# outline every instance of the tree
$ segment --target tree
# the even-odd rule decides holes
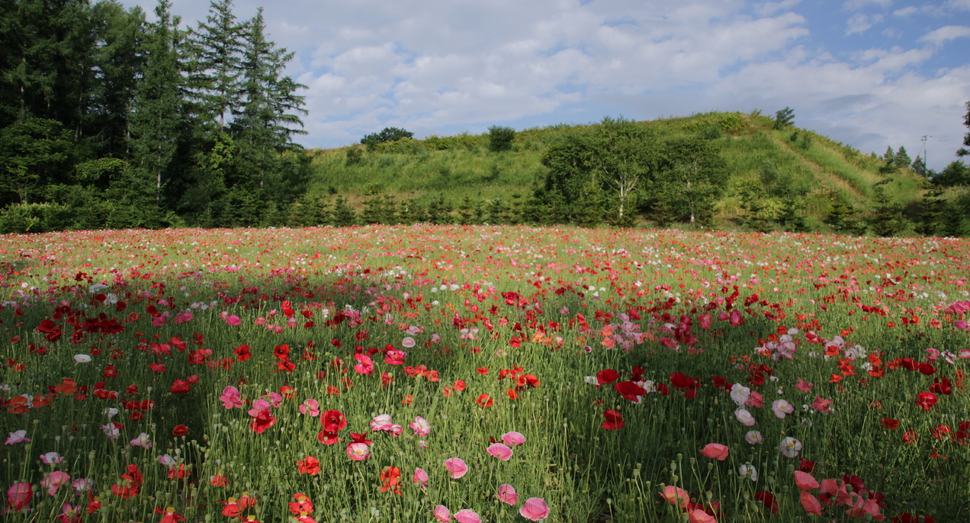
[[[900,146],[898,150],[895,154],[893,158],[893,163],[895,167],[900,168],[905,168],[909,167],[912,162],[904,146]]]
[[[957,160],[952,162],[946,166],[942,172],[932,178],[932,184],[943,187],[956,186],[965,186],[970,185],[970,168],[961,161]]]
[[[265,39],[265,23],[260,7],[256,16],[245,25],[242,63],[241,110],[236,113],[232,127],[240,153],[240,160],[246,164],[237,170],[243,176],[250,189],[262,189],[267,186],[267,178],[279,178],[280,173],[279,156],[285,152],[302,153],[302,149],[291,141],[294,134],[305,134],[299,114],[308,114],[304,107],[304,97],[296,94],[297,90],[307,87],[283,75],[283,70],[294,55]]]
[[[15,194],[20,204],[24,204],[46,200],[42,187],[49,184],[67,182],[65,173],[69,171],[69,152],[72,148],[70,131],[66,130],[60,122],[54,120],[35,118],[29,118],[22,122],[13,123],[0,131],[0,163],[4,170],[0,174],[0,190]],[[9,198],[2,198],[2,202],[10,202]]]
[[[774,128],[777,130],[782,130],[793,125],[794,121],[794,110],[791,108],[786,106],[785,108],[776,112],[776,116],[774,122]]]
[[[666,142],[662,155],[661,166],[655,179],[655,185],[660,189],[659,193],[667,200],[664,205],[677,215],[688,216],[690,224],[697,222],[699,217],[711,218],[714,203],[718,200],[725,186],[728,176],[726,164],[713,142],[691,137],[673,139]]]
[[[961,148],[956,152],[957,156],[961,157],[965,156],[970,155],[970,135],[970,131],[964,136],[963,145],[966,146]],[[967,128],[970,129],[970,101],[966,102],[967,112],[965,116],[964,123]]]
[[[917,156],[910,166],[911,169],[919,175],[923,177],[927,177],[930,176],[930,172],[926,165],[923,157]]]
[[[177,28],[181,19],[170,14],[171,1],[160,0],[155,9],[156,21],[149,25],[141,46],[145,59],[135,101],[135,110],[131,118],[131,144],[139,171],[155,182],[155,206],[160,207],[165,174],[175,154],[179,139],[183,134],[182,103],[181,94],[183,86],[182,68],[180,64],[180,52],[183,41],[183,33]]]
[[[378,144],[391,142],[413,137],[413,133],[396,127],[387,127],[378,133],[372,133],[364,136],[360,143],[366,146],[368,150],[373,150]]]
[[[496,152],[508,151],[512,149],[512,143],[515,137],[515,130],[509,127],[491,126],[489,129],[489,151]]]
[[[879,185],[875,187],[875,201],[876,205],[869,219],[869,225],[876,236],[881,237],[889,237],[894,236],[904,229],[906,223],[902,213],[902,206],[891,201],[885,191],[883,186]]]
[[[600,215],[592,218],[589,206],[594,200],[597,206],[604,202],[614,224],[627,224],[632,219],[630,215],[637,193],[655,170],[658,159],[659,136],[651,129],[628,120],[605,118],[598,126],[571,131],[558,143],[549,148],[541,161],[548,169],[544,186],[544,190],[558,192],[566,202],[570,202],[570,214],[574,217],[582,215],[585,223],[592,223],[602,218],[602,210],[596,210]]]
[[[240,106],[242,47],[243,36],[245,29],[244,25],[238,22],[232,11],[232,0],[212,0],[206,20],[199,23],[196,29],[191,30],[187,44],[189,56],[187,80],[191,98],[196,102],[195,109],[203,124],[209,126],[217,124],[220,129],[226,126],[226,117]]]

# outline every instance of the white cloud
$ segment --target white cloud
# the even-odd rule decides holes
[[[940,45],[950,40],[961,38],[970,37],[970,27],[964,26],[960,26],[948,25],[935,30],[925,35],[919,39],[919,41],[931,43],[935,45]]]
[[[847,10],[858,10],[866,7],[872,5],[885,8],[890,6],[893,3],[892,0],[848,0],[843,3],[843,8]]]
[[[966,10],[970,10],[970,0],[948,0],[946,5],[953,8],[957,9]]]
[[[761,4],[757,4],[755,7],[755,12],[761,16],[770,16],[782,11],[787,11],[799,4],[801,0],[783,0],[776,2],[765,2]]]
[[[848,19],[845,33],[846,35],[859,34],[863,33],[875,25],[883,21],[884,17],[878,14],[874,15],[868,15],[860,13],[852,16]]]

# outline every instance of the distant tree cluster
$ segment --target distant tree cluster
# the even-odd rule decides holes
[[[160,0],[151,23],[140,8],[125,9],[115,1],[61,0],[5,0],[0,28],[0,186],[0,231],[30,232],[75,228],[158,227],[183,224],[206,226],[251,226],[276,222],[282,213],[305,189],[309,174],[307,156],[291,138],[301,131],[304,100],[298,93],[302,87],[282,72],[292,55],[268,40],[261,9],[249,20],[239,21],[232,11],[232,0],[213,0],[206,20],[188,31],[180,29],[169,0]]]

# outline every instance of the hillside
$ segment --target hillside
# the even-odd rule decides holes
[[[561,125],[517,131],[511,152],[489,152],[489,135],[461,135],[384,143],[368,151],[362,146],[312,151],[314,171],[308,194],[311,201],[330,202],[339,194],[359,213],[365,211],[365,202],[381,197],[384,201],[411,202],[425,206],[442,199],[455,208],[463,203],[485,207],[501,202],[511,214],[522,208],[547,171],[540,161],[548,149],[572,132],[598,127],[596,123],[587,127]],[[698,136],[712,141],[724,159],[729,177],[715,209],[718,226],[741,225],[745,220],[745,194],[773,179],[784,179],[786,190],[802,199],[805,217],[812,225],[820,225],[836,201],[844,201],[864,214],[876,207],[877,186],[882,186],[890,201],[906,208],[920,200],[927,181],[909,169],[899,169],[887,174],[884,161],[807,130],[792,127],[775,131],[773,119],[757,114],[707,113],[686,117],[636,123],[671,138]],[[637,218],[640,223],[649,222],[650,212],[641,212]]]

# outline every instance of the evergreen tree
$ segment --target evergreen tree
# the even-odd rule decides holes
[[[912,160],[909,156],[904,146],[900,146],[899,148],[893,157],[893,163],[895,167],[900,168],[905,168],[909,167],[912,162]]]
[[[335,227],[348,227],[356,224],[357,220],[357,213],[348,204],[346,200],[342,195],[338,195],[334,204],[333,210],[331,214],[332,222]]]
[[[966,208],[955,203],[950,203],[945,206],[942,221],[942,235],[946,237],[961,238],[967,236],[967,229],[964,215],[966,212]]]
[[[232,0],[212,0],[206,20],[190,31],[187,47],[189,54],[187,82],[190,96],[195,103],[194,112],[200,119],[202,124],[210,127],[215,126],[217,131],[225,127],[227,118],[242,104],[240,99],[243,40],[245,29],[232,12]]]
[[[263,16],[261,7],[256,16],[245,25],[242,70],[242,110],[235,114],[233,129],[240,151],[240,158],[246,165],[238,171],[245,173],[243,182],[253,189],[279,185],[281,170],[279,165],[281,155],[288,151],[301,155],[303,150],[291,142],[293,134],[304,134],[300,117],[294,113],[307,114],[303,108],[304,97],[296,94],[297,90],[306,87],[296,83],[289,77],[282,74],[287,62],[292,59],[294,53],[287,53],[285,49],[277,49],[274,43],[266,40]]]
[[[942,187],[937,187],[932,190],[919,202],[918,211],[918,220],[915,226],[915,233],[925,236],[934,236],[940,231],[947,206]]]
[[[894,236],[900,232],[905,228],[905,221],[902,215],[902,207],[898,204],[892,202],[881,185],[875,188],[875,201],[876,205],[869,219],[869,225],[875,235],[881,237],[889,237]]]
[[[171,1],[160,0],[155,9],[156,21],[148,25],[147,33],[143,39],[141,54],[145,56],[135,102],[135,110],[131,118],[131,145],[138,169],[143,176],[154,181],[156,207],[162,207],[162,191],[183,130],[182,101],[183,77],[179,57],[184,35],[178,28],[179,18],[170,15]]]

